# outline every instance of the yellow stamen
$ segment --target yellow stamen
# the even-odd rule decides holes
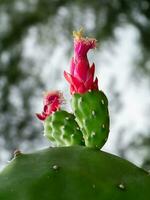
[[[84,30],[82,26],[79,30],[80,31],[73,31],[73,37],[77,40],[84,38],[83,37]]]
[[[43,94],[43,96],[47,96],[49,92],[48,91],[44,91]]]

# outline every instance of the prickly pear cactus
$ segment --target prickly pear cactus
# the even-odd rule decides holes
[[[65,72],[64,75],[66,79],[70,84],[70,89],[72,96],[72,108],[78,124],[82,132],[85,141],[85,145],[88,147],[102,148],[107,140],[109,132],[109,121],[108,102],[107,98],[103,92],[98,89],[98,80],[97,78],[94,80],[95,65],[93,64],[90,68],[89,62],[87,56],[88,51],[96,47],[96,40],[92,38],[83,38],[83,31],[81,30],[78,32],[74,32],[74,56],[71,63],[70,73]]]
[[[89,147],[97,147],[101,148],[105,143],[107,139],[109,131],[109,120],[108,105],[108,101],[105,95],[102,91],[91,91],[84,94],[77,94],[73,95],[72,100],[72,107],[76,117],[76,119],[82,131],[85,142],[85,145]]]
[[[18,154],[3,171],[0,175],[0,200],[112,200],[148,200],[150,195],[150,177],[148,173],[132,164],[131,163],[120,158],[102,151],[100,151],[90,148],[77,146],[75,147],[68,147],[50,148],[31,154]]]
[[[66,146],[79,145],[83,145],[84,143],[82,134],[78,125],[75,120],[75,118],[73,114],[60,110],[62,111],[58,111],[49,116],[45,121],[44,126],[44,134],[53,144],[53,145],[58,147],[61,146]]]
[[[75,120],[75,119],[74,115],[65,111],[60,109],[60,107],[64,100],[62,93],[58,91],[55,91],[51,92],[46,92],[44,96],[44,100],[43,102],[44,106],[43,111],[41,114],[36,114],[39,119],[43,121],[44,121],[44,136],[45,136],[51,141],[52,145],[57,147],[64,146],[80,145],[84,145],[84,142],[82,134],[78,125]]]
[[[98,79],[94,77],[95,68],[94,64],[90,67],[87,57],[88,50],[96,47],[96,40],[92,38],[84,38],[82,30],[78,32],[74,32],[74,56],[71,62],[71,66],[70,73],[64,72],[65,78],[70,84],[70,90],[72,97],[72,102],[73,114],[61,110],[61,105],[64,101],[62,94],[58,91],[49,92],[44,95],[44,106],[41,114],[36,114],[39,119],[43,121],[44,125],[44,134],[56,147],[50,148],[31,154],[24,154],[19,151],[15,152],[15,157],[0,174],[0,200],[134,200],[148,200],[150,196],[150,177],[149,173],[139,168],[127,161],[118,157],[99,150],[107,140],[109,131],[109,121],[108,102],[104,93],[98,89]]]

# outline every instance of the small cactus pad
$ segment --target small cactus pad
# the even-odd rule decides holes
[[[83,133],[83,136],[85,141],[85,145],[89,147],[93,147],[100,148],[104,145],[107,140],[109,131],[109,119],[108,106],[108,102],[107,98],[103,92],[101,91],[91,91],[84,94],[74,94],[72,98],[72,106],[74,114],[75,114],[76,120],[79,126]]]
[[[77,145],[81,145],[85,142],[83,142],[83,137],[79,127],[78,128],[78,124],[76,123],[74,115],[65,111],[57,111],[48,117],[44,122],[44,135],[51,141],[53,145],[58,147],[61,146],[68,146]]]
[[[49,148],[32,154],[24,154],[22,153],[14,158],[0,174],[0,200],[135,200],[148,200],[150,196],[150,177],[147,172],[139,168],[127,161],[111,154],[96,150],[96,149],[79,146],[72,147]]]

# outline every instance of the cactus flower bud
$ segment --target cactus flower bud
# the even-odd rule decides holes
[[[96,46],[96,39],[92,38],[86,38],[82,37],[83,33],[83,30],[81,29],[77,32],[73,32],[74,40],[74,56],[71,61],[70,72],[71,73],[64,72],[64,75],[66,79],[70,84],[70,90],[71,94],[73,94],[77,93],[81,94],[85,93],[90,90],[98,90],[98,81],[97,77],[94,81],[94,78],[95,66],[93,63],[91,67],[90,68],[89,62],[87,56],[87,54],[90,49],[94,49]]]
[[[37,113],[36,115],[38,118],[39,119],[43,121],[50,115],[54,112],[55,112],[60,109],[60,107],[64,100],[62,93],[59,91],[53,91],[51,92],[47,92],[44,94],[44,98],[43,102],[44,106],[43,110],[41,114]]]

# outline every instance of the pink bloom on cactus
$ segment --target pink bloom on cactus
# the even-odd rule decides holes
[[[43,110],[41,114],[37,113],[36,115],[39,119],[43,121],[50,115],[54,112],[55,112],[60,109],[61,104],[65,101],[64,100],[62,93],[58,91],[54,91],[52,92],[47,92],[44,94],[44,98],[43,102],[44,106]]]
[[[94,49],[96,46],[96,39],[92,38],[86,38],[82,37],[83,31],[81,28],[80,31],[76,32],[73,33],[74,37],[74,56],[71,61],[70,73],[64,72],[64,75],[66,79],[70,84],[70,90],[71,94],[78,93],[82,94],[90,90],[98,90],[98,81],[97,77],[94,81],[95,64],[94,66],[94,62],[90,68],[89,62],[87,56],[87,54],[90,49]]]

